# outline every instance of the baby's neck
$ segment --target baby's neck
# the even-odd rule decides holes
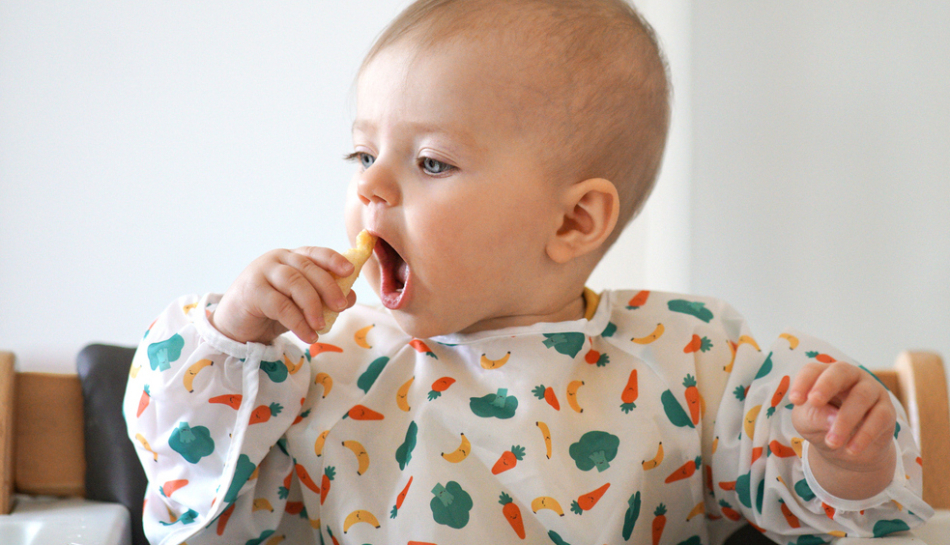
[[[579,295],[554,308],[549,312],[534,314],[526,314],[506,316],[501,316],[480,322],[460,332],[461,333],[474,333],[482,331],[498,330],[513,327],[522,327],[529,326],[539,323],[553,323],[578,320],[586,316],[589,300],[582,295]]]

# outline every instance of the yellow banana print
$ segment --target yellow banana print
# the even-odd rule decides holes
[[[378,529],[381,526],[375,516],[370,512],[366,510],[355,510],[347,516],[344,522],[344,534],[346,534],[353,525],[362,522],[370,524]]]
[[[801,458],[803,454],[803,438],[797,437],[793,437],[791,440],[791,446],[794,451],[799,458]]]
[[[509,351],[506,355],[499,359],[495,360],[489,359],[486,354],[481,355],[480,364],[483,368],[488,370],[497,369],[501,367],[507,363],[510,357],[511,353]]]
[[[194,380],[200,371],[209,366],[213,365],[213,361],[209,359],[202,359],[190,366],[186,371],[183,377],[183,382],[185,389],[192,393],[194,392],[193,383]]]
[[[271,504],[267,498],[255,498],[252,503],[252,512],[263,510],[273,512],[274,510]]]
[[[563,517],[564,513],[562,508],[557,500],[549,496],[541,496],[534,499],[531,503],[531,508],[534,513],[544,509],[548,509]]]
[[[448,461],[452,463],[458,463],[466,459],[471,451],[471,446],[470,442],[463,432],[461,435],[461,442],[459,446],[455,451],[448,453],[442,453],[441,456]]]
[[[289,374],[293,375],[300,370],[303,365],[305,357],[301,356],[299,362],[295,364],[284,354],[283,356],[283,360],[285,364],[288,369]]]
[[[583,413],[583,408],[578,404],[577,397],[577,392],[580,387],[584,385],[584,382],[580,380],[574,380],[567,386],[567,400],[570,407],[578,413]]]
[[[663,334],[665,330],[665,326],[661,323],[656,326],[653,332],[646,336],[642,337],[635,337],[630,340],[636,343],[645,345],[654,342],[660,338]]]
[[[191,304],[185,305],[182,308],[184,314],[187,314],[192,310],[197,307],[198,303],[196,302]]]
[[[744,423],[744,430],[749,439],[753,439],[755,430],[755,422],[761,409],[761,405],[757,405],[748,411],[745,416]]]
[[[537,420],[536,424],[539,428],[543,436],[546,448],[546,455],[548,459],[551,459],[552,451],[552,441],[548,425],[545,423]]]
[[[414,375],[402,385],[397,391],[396,402],[398,407],[405,412],[409,412],[411,408],[408,403],[408,392],[414,380]]]
[[[718,448],[719,436],[715,436],[715,437],[712,444],[712,453],[715,454]]]
[[[353,440],[342,441],[342,445],[353,452],[357,459],[358,463],[358,467],[357,474],[360,475],[364,474],[367,470],[370,464],[370,457],[361,443]]]
[[[129,372],[129,373],[132,378],[137,378],[137,376],[140,370],[141,370],[141,366],[131,366]]]
[[[358,330],[354,335],[354,340],[357,345],[363,348],[367,349],[371,349],[373,347],[367,343],[367,336],[369,331],[376,325],[372,324]]]
[[[271,536],[266,542],[265,545],[277,545],[282,542],[285,538],[285,536],[281,534]]]
[[[795,350],[799,344],[799,340],[796,336],[786,333],[782,333],[779,337],[787,340],[790,346],[790,350]]]
[[[761,351],[761,350],[755,339],[747,335],[741,335],[738,340],[737,347],[745,344],[749,344],[754,347],[757,351]]]
[[[153,454],[154,461],[158,462],[158,453],[153,450],[150,446],[148,441],[146,439],[141,433],[136,433],[135,437],[143,446],[144,449],[149,452]]]
[[[320,384],[323,386],[324,390],[322,398],[325,398],[329,394],[332,389],[333,385],[333,379],[326,372],[321,372],[316,375],[314,384]]]
[[[701,502],[697,503],[687,516],[687,522],[696,516],[701,515],[705,513],[705,503],[701,501]]]
[[[314,449],[316,456],[318,457],[322,456],[322,452],[325,442],[327,436],[330,430],[329,429],[322,432],[317,438],[315,442]]]
[[[663,442],[659,442],[658,449],[656,454],[653,459],[642,462],[642,466],[644,470],[650,470],[655,468],[661,464],[664,458],[664,449],[662,443]]]

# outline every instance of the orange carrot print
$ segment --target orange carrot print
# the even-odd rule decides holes
[[[736,481],[726,481],[722,482],[719,482],[719,487],[723,490],[730,491],[735,490],[736,485]]]
[[[326,352],[342,353],[343,349],[340,347],[335,345],[323,343],[318,343],[310,344],[309,351],[309,355],[313,357],[321,353]]]
[[[665,483],[670,483],[688,478],[695,474],[696,470],[701,466],[702,461],[702,457],[696,457],[695,460],[691,460],[682,465],[669,475],[665,481]]]
[[[800,528],[800,522],[798,518],[791,512],[790,508],[786,505],[784,501],[780,499],[779,501],[781,505],[781,510],[787,522],[791,528]]]
[[[428,398],[431,402],[441,396],[442,392],[446,391],[456,380],[451,377],[446,376],[438,379],[432,384],[432,388],[428,394]]]
[[[409,344],[418,352],[425,355],[433,358],[437,360],[438,358],[436,354],[426,345],[426,343],[419,339],[413,339]]]
[[[633,310],[645,305],[647,301],[650,294],[650,291],[643,290],[645,291],[639,291],[634,297],[629,300],[627,308]]]
[[[691,341],[684,347],[683,353],[691,353],[700,352],[704,353],[710,350],[713,346],[712,342],[706,337],[701,337],[693,333]]]
[[[752,451],[751,462],[752,464],[756,461],[762,456],[763,452],[763,447],[754,447]]]
[[[652,544],[657,545],[659,544],[666,522],[666,507],[663,503],[659,504],[654,512],[654,518],[652,522]]]
[[[281,405],[275,402],[270,404],[269,406],[265,405],[260,405],[252,411],[249,423],[250,425],[267,422],[273,416],[277,416],[283,409]]]
[[[328,494],[331,485],[331,481],[335,478],[335,466],[329,466],[325,468],[324,474],[322,478],[320,490],[320,502],[322,506]]]
[[[777,407],[781,402],[785,395],[788,391],[790,383],[790,375],[785,375],[781,380],[779,385],[772,397],[770,407],[767,411],[767,418],[770,418],[775,412]]]
[[[689,407],[691,419],[694,425],[698,423],[700,417],[702,401],[701,400],[701,395],[697,387],[695,378],[688,374],[684,379],[683,384],[686,389],[684,393],[685,398]]]
[[[519,538],[523,540],[526,537],[524,525],[520,509],[513,501],[511,497],[504,492],[501,492],[499,503],[503,505],[503,514]]]
[[[413,477],[411,476],[403,489],[397,497],[396,502],[391,511],[390,516],[392,518],[396,518],[398,511],[402,506],[407,494],[411,484],[412,484]]]
[[[186,479],[180,479],[176,480],[171,480],[166,482],[160,487],[160,491],[162,495],[166,497],[170,497],[174,492],[188,484],[189,481]]]
[[[831,506],[824,502],[821,503],[823,509],[825,513],[828,518],[833,520],[836,510],[833,506]]]
[[[304,503],[301,501],[288,501],[285,506],[285,512],[291,515],[298,515],[303,511],[304,507]]]
[[[384,420],[384,415],[359,404],[353,407],[345,414],[343,418],[352,418],[355,420]]]
[[[314,493],[319,495],[321,493],[320,489],[312,479],[304,466],[300,464],[296,464],[295,467],[299,480],[300,479],[301,483]]]
[[[235,504],[232,503],[222,512],[217,521],[216,532],[217,536],[222,536],[226,528],[229,519],[235,508]]]
[[[606,366],[609,362],[609,356],[591,348],[585,355],[585,361],[586,363],[600,367]],[[589,339],[592,345],[592,340]]]
[[[236,410],[240,407],[242,400],[242,395],[238,394],[223,394],[225,395],[216,396],[209,399],[209,403],[225,404]]]
[[[622,404],[620,406],[624,413],[628,413],[637,407],[634,402],[638,399],[638,379],[637,370],[635,367],[631,372],[628,378],[628,381],[621,395]]]
[[[769,449],[772,455],[774,455],[780,458],[784,458],[798,455],[792,447],[784,445],[780,443],[776,440],[772,440],[769,444]]]
[[[491,472],[496,475],[513,468],[517,463],[518,461],[522,460],[525,454],[525,448],[519,445],[511,446],[511,449],[502,453],[500,457],[494,465]]]
[[[738,521],[743,517],[740,513],[734,509],[732,507],[729,503],[724,500],[720,500],[719,504],[721,508],[721,511],[725,517],[733,521]]]
[[[810,351],[805,353],[807,357],[815,359],[820,362],[828,364],[836,362],[837,360],[828,354],[820,353],[816,351]]]
[[[552,387],[546,387],[542,384],[535,387],[532,392],[539,400],[543,400],[556,410],[560,410],[560,406]]]
[[[145,384],[140,400],[137,411],[136,417],[140,417],[149,404],[150,398],[149,386]]]
[[[576,500],[572,502],[571,511],[581,516],[586,511],[588,511],[594,507],[610,486],[610,483],[606,483],[597,489],[582,495]]]

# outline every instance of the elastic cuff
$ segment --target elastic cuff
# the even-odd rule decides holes
[[[228,337],[216,329],[209,321],[207,312],[196,312],[194,323],[196,330],[201,337],[216,350],[231,357],[243,360],[247,359],[251,346],[259,346],[260,357],[264,361],[279,361],[284,353],[286,341],[279,337],[270,345],[265,345],[258,343],[240,343]],[[204,295],[198,303],[199,308],[206,309],[209,305],[218,303],[223,295],[210,293]]]
[[[890,484],[883,490],[874,496],[865,499],[857,500],[843,499],[831,494],[822,487],[814,476],[811,470],[808,456],[810,444],[807,440],[803,442],[802,462],[804,475],[809,486],[818,499],[838,510],[849,511],[860,511],[873,508],[885,504],[896,496],[892,491],[893,487],[904,488],[906,481],[900,447],[895,437],[892,441],[896,450],[896,460],[894,476]]]

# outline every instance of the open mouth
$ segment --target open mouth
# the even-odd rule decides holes
[[[407,288],[410,281],[410,270],[408,264],[392,246],[382,238],[378,238],[374,251],[376,258],[380,265],[381,273],[380,298],[383,305],[392,310],[400,308],[406,298]]]

